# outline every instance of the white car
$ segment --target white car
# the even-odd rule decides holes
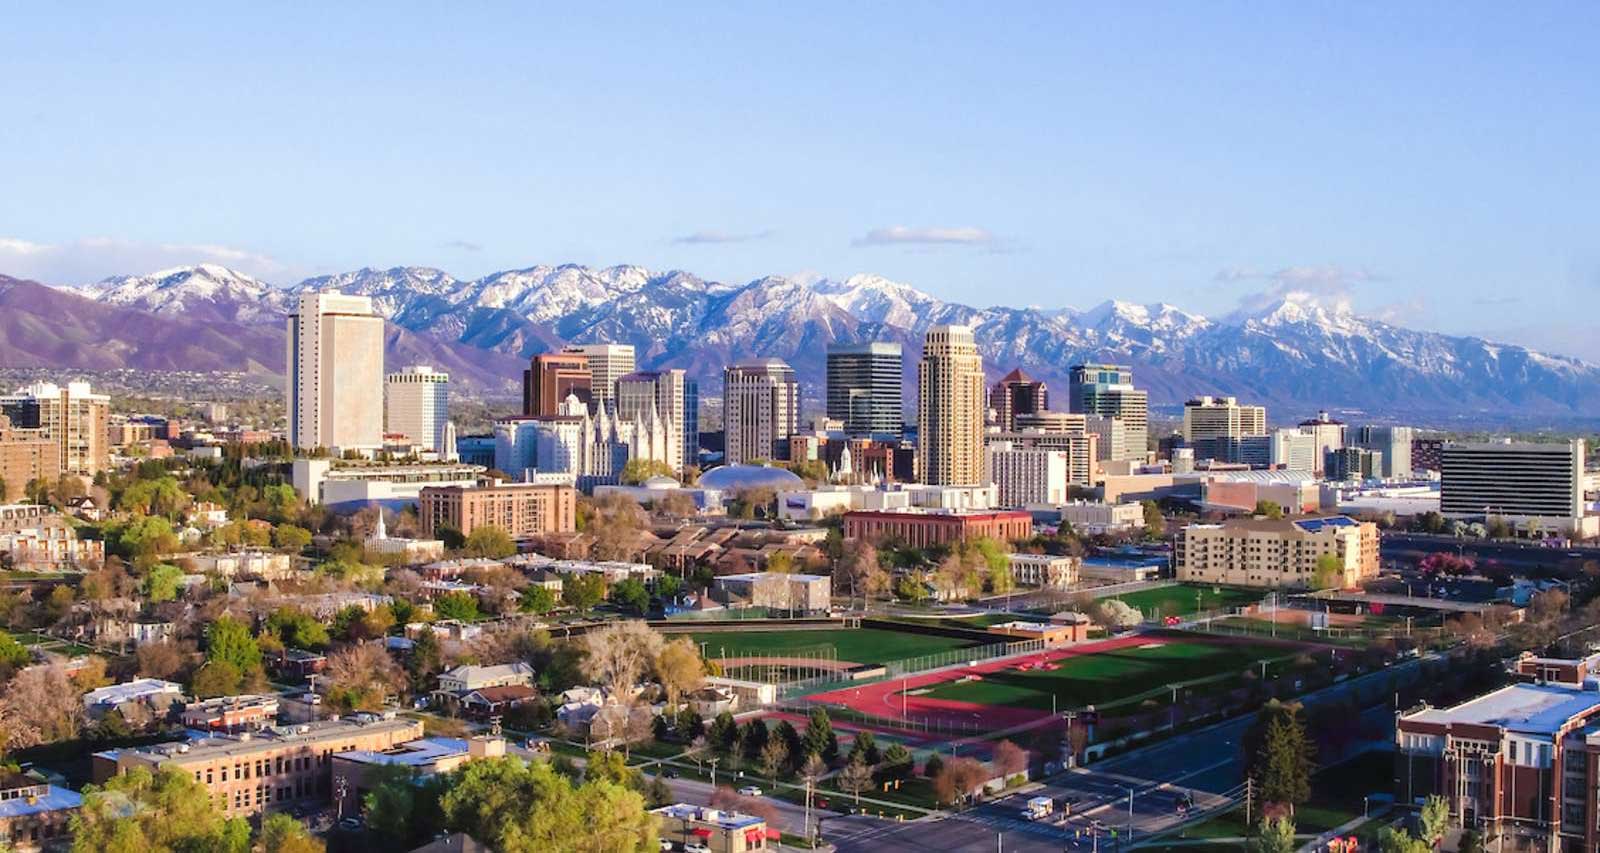
[[[746,786],[738,789],[737,793],[744,796],[753,797],[759,797],[763,796],[763,792],[758,786]]]
[[[664,853],[669,853],[674,850],[674,844],[670,841],[666,839],[660,839],[658,849]]]
[[[690,842],[684,845],[684,853],[710,853],[710,848],[704,844],[697,842]]]

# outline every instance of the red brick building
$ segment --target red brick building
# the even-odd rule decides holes
[[[1454,823],[1481,829],[1490,837],[1501,833],[1550,851],[1596,851],[1600,845],[1600,692],[1589,678],[1597,659],[1561,660],[1523,656],[1516,669],[1525,680],[1449,708],[1424,707],[1402,715],[1397,722],[1396,800],[1408,804],[1432,794],[1447,800]]]
[[[918,548],[988,537],[1004,543],[1032,536],[1032,516],[1024,511],[956,512],[853,511],[844,515],[844,537],[873,541],[893,540]]]

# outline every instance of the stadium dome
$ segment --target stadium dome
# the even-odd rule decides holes
[[[739,464],[721,466],[707,471],[700,476],[698,486],[728,492],[756,488],[771,488],[775,490],[792,490],[805,488],[804,481],[798,476],[786,469],[768,466]]]
[[[640,484],[643,488],[650,489],[674,489],[679,488],[681,484],[674,478],[662,475],[656,475],[646,479]]]

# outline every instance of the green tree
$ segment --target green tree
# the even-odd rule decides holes
[[[477,599],[469,593],[462,591],[452,591],[440,596],[433,601],[433,610],[440,619],[450,619],[466,622],[476,622],[480,617]]]
[[[1316,564],[1313,582],[1315,588],[1321,590],[1338,588],[1344,586],[1344,574],[1342,562],[1338,556],[1331,554],[1323,554],[1318,557]]]
[[[825,708],[819,706],[812,709],[809,716],[800,754],[800,761],[815,754],[830,765],[838,759],[838,739],[832,728],[829,716]]]
[[[464,540],[463,549],[469,556],[493,559],[502,559],[516,554],[516,545],[504,529],[494,525],[484,525],[474,529]]]
[[[458,528],[447,524],[440,524],[435,527],[435,535],[438,540],[442,541],[447,549],[456,550],[463,548],[465,544],[465,538]]]
[[[143,591],[149,602],[161,602],[175,600],[182,580],[182,571],[176,566],[163,563],[152,567],[144,580]]]
[[[278,812],[270,814],[263,818],[257,837],[256,849],[263,853],[322,853],[326,849],[323,840],[312,837],[305,824],[286,813]]]
[[[1431,853],[1432,849],[1425,841],[1411,836],[1405,829],[1397,830],[1386,826],[1379,830],[1377,838],[1379,850],[1383,853]]]
[[[1269,500],[1258,500],[1254,511],[1254,515],[1263,516],[1270,519],[1281,519],[1283,515],[1282,507],[1277,502]]]
[[[718,754],[726,755],[732,752],[737,743],[739,734],[737,724],[729,711],[721,711],[713,721],[707,733],[707,739],[712,747]]]
[[[770,732],[765,722],[759,719],[752,719],[742,727],[740,735],[740,750],[743,757],[746,761],[759,761],[763,750],[770,740]]]
[[[1266,817],[1260,822],[1254,844],[1254,850],[1258,853],[1292,853],[1300,847],[1295,839],[1295,825],[1289,818],[1282,816]]]
[[[413,770],[405,765],[383,764],[367,770],[364,783],[370,790],[363,798],[362,804],[368,828],[382,839],[402,849],[408,848],[422,829],[413,819],[417,806],[419,789]]]
[[[191,692],[197,697],[202,699],[239,694],[242,690],[244,680],[243,675],[233,663],[221,659],[208,661],[196,670],[191,680]]]
[[[222,661],[230,664],[243,675],[247,675],[261,668],[263,657],[258,643],[243,622],[228,616],[223,616],[214,621],[206,631],[207,648],[206,657],[207,662]]]
[[[1418,826],[1420,838],[1432,848],[1437,848],[1448,831],[1450,822],[1449,804],[1441,795],[1431,795],[1426,798],[1420,812]]]
[[[604,579],[596,573],[566,574],[563,578],[562,600],[568,605],[580,611],[590,610],[603,600],[605,589]]]
[[[0,677],[0,681],[9,680],[11,673],[28,665],[31,661],[31,655],[27,648],[20,643],[8,632],[0,629]]]
[[[157,516],[136,516],[119,528],[115,528],[114,550],[122,556],[134,559],[174,551],[178,546],[178,540],[170,522],[166,518]],[[113,545],[112,538],[108,536],[108,545]]]
[[[870,768],[880,763],[883,759],[872,732],[863,730],[857,734],[851,749],[847,757],[846,762],[860,759],[864,765]]]
[[[649,610],[650,594],[642,582],[637,578],[629,577],[612,585],[610,597],[611,601],[619,606],[627,608],[642,616]]]
[[[555,595],[549,589],[542,586],[529,586],[520,591],[519,609],[525,612],[541,615],[549,612],[554,609],[557,603]]]
[[[172,476],[163,476],[156,479],[141,479],[128,486],[121,494],[117,503],[119,508],[131,513],[152,516],[173,516],[188,503],[188,495]]]
[[[1157,539],[1162,538],[1165,534],[1165,521],[1159,506],[1154,500],[1143,500],[1141,504],[1143,513],[1145,533],[1148,538]]]
[[[49,503],[50,483],[40,478],[28,480],[24,490],[26,500],[31,504],[44,505]]]
[[[621,483],[625,485],[639,485],[651,477],[660,476],[672,477],[674,472],[671,466],[663,461],[639,458],[628,460],[620,476]]]
[[[141,766],[111,779],[101,786],[86,786],[81,811],[72,819],[73,853],[142,853],[146,851],[215,851],[219,853],[247,853],[250,827],[243,819],[225,819],[214,807],[208,791],[190,774],[169,769],[153,772]]]
[[[1262,708],[1243,740],[1251,774],[1263,801],[1287,804],[1291,807],[1309,798],[1314,748],[1307,736],[1298,704],[1286,704],[1273,700]]]
[[[658,847],[656,821],[646,812],[643,795],[610,781],[594,781],[576,785],[545,762],[525,763],[510,757],[471,761],[453,775],[452,784],[440,800],[447,828],[464,832],[501,853],[531,853],[547,851],[655,851]]]
[[[910,777],[913,767],[913,756],[905,746],[899,743],[893,743],[883,751],[882,760],[879,773],[882,778],[889,779],[903,779]]]
[[[289,524],[279,524],[272,532],[273,545],[278,549],[294,553],[302,552],[310,543],[312,538],[310,531],[298,526]]]
[[[297,649],[316,650],[327,648],[330,642],[330,635],[327,627],[306,611],[292,607],[283,607],[273,612],[267,619],[266,628],[280,639],[284,646]],[[357,609],[362,615],[366,612]]]

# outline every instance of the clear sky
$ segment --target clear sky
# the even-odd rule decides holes
[[[199,260],[219,261],[278,282],[366,265],[431,264],[463,277],[540,263],[640,264],[739,282],[769,273],[880,274],[964,303],[1086,307],[1112,297],[1225,314],[1249,294],[1293,285],[1352,300],[1360,311],[1444,331],[1489,333],[1600,357],[1593,318],[1600,291],[1600,9],[1596,4],[1296,3],[901,3],[619,6],[536,11],[531,4],[327,4],[217,11],[214,4],[11,4],[0,23],[0,271],[68,283]]]

